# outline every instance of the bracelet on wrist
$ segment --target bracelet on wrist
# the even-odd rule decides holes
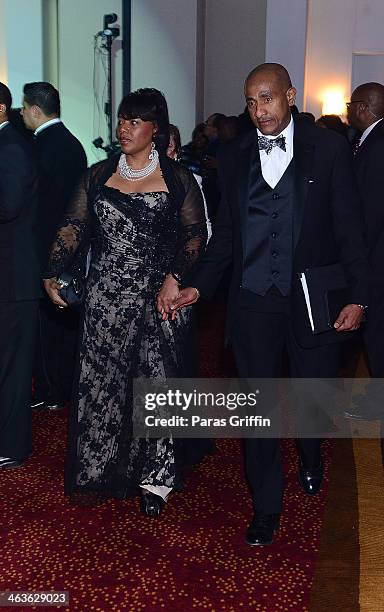
[[[177,285],[181,285],[181,277],[174,272],[169,272],[170,276],[172,276],[172,278],[179,284]]]

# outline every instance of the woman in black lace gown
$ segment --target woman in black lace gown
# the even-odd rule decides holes
[[[141,509],[148,515],[158,515],[168,494],[174,486],[178,475],[178,446],[173,439],[140,439],[132,437],[132,378],[147,377],[161,380],[181,375],[190,320],[188,309],[173,320],[168,314],[184,277],[194,265],[205,247],[207,235],[203,203],[199,187],[189,171],[166,157],[169,134],[168,110],[164,97],[155,89],[143,89],[125,96],[120,106],[117,132],[122,154],[93,165],[82,178],[51,251],[50,263],[45,282],[46,289],[54,303],[60,307],[67,307],[59,295],[56,279],[70,264],[77,251],[92,237],[92,253],[87,285],[80,350],[78,380],[74,391],[69,430],[69,450],[66,473],[66,494],[80,491],[93,491],[124,498],[140,487],[142,494]]]

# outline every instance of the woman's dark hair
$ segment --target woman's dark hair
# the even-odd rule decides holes
[[[315,122],[329,129],[335,131],[344,136],[347,137],[347,127],[345,123],[341,119],[338,115],[330,115],[323,115]]]
[[[194,129],[192,133],[192,140],[193,140],[199,135],[205,135],[205,124],[203,123],[199,123]],[[206,139],[208,143],[208,139],[206,137]]]
[[[173,124],[169,124],[170,137],[172,137],[174,141],[174,148],[177,155],[180,153],[181,147],[181,139],[180,132],[177,126]]]
[[[157,150],[165,154],[168,146],[170,133],[168,107],[164,96],[159,90],[152,88],[142,88],[130,93],[123,98],[118,109],[118,117],[125,119],[130,119],[139,118],[145,121],[149,121],[155,124],[157,128],[157,132],[154,136],[154,140]]]

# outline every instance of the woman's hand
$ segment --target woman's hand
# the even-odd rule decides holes
[[[52,302],[60,308],[65,308],[69,305],[60,297],[59,292],[60,287],[57,282],[55,277],[48,279],[44,279],[43,283],[46,291],[48,295]]]
[[[179,286],[176,280],[169,274],[168,274],[165,279],[157,297],[157,308],[158,312],[162,315],[162,320],[167,320],[169,315],[172,315],[172,321],[175,317],[176,313],[171,311],[171,306],[176,299],[178,298],[179,294]]]

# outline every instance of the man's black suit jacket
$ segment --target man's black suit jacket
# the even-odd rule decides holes
[[[363,204],[369,260],[371,267],[371,281],[373,285],[384,286],[384,160],[384,120],[381,120],[372,130],[358,149],[354,159],[354,164],[360,196]]]
[[[296,118],[294,126],[294,141],[295,193],[293,217],[293,274],[291,298],[291,307],[293,326],[296,338],[302,346],[307,347],[330,343],[342,339],[342,333],[331,330],[322,334],[312,335],[298,274],[306,269],[338,262],[343,263],[350,287],[350,302],[365,305],[368,299],[366,250],[362,233],[362,215],[353,173],[351,152],[345,139],[332,131],[320,128],[304,119]],[[258,132],[253,131],[228,144],[219,159],[219,177],[222,196],[213,233],[205,254],[192,280],[203,296],[208,297],[212,296],[224,270],[232,263],[233,269],[228,306],[227,335],[229,339],[236,329],[237,297],[241,286],[243,266],[244,230],[247,214],[249,172],[252,151]]]
[[[39,211],[38,215],[42,262],[45,267],[48,252],[56,234],[57,229],[62,221],[67,205],[74,189],[80,177],[87,168],[87,161],[85,152],[81,144],[71,132],[60,122],[47,127],[37,134],[34,142],[39,180]]]
[[[38,258],[36,234],[37,196],[37,176],[29,145],[21,135],[9,124],[0,130],[0,302],[10,302],[39,299],[41,293],[40,270]]]

